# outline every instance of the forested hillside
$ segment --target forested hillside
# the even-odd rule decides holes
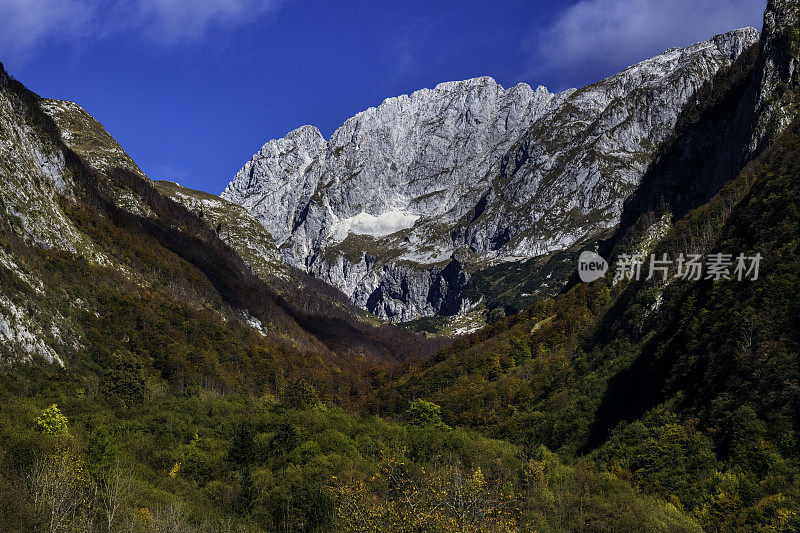
[[[800,45],[798,0],[770,0],[760,45],[746,50],[699,89],[687,103],[614,228],[596,250],[611,263],[608,276],[583,284],[575,274],[561,293],[464,337],[434,338],[364,317],[340,293],[298,270],[279,265],[273,239],[239,206],[170,182],[152,183],[97,121],[75,104],[39,98],[0,69],[0,412],[0,531],[98,532],[281,531],[407,532],[628,531],[800,531],[800,303]],[[614,277],[618,259],[636,254],[675,257],[684,254],[760,257],[759,269],[748,276]],[[485,293],[522,306],[522,290],[542,281],[498,266],[479,280]],[[543,272],[564,271],[565,257],[555,256]]]
[[[0,437],[0,529],[6,531],[161,531],[361,530],[523,529],[532,523],[555,530],[580,524],[599,528],[624,523],[631,529],[696,530],[696,524],[669,504],[644,495],[589,463],[565,462],[543,448],[529,454],[515,445],[442,424],[435,406],[422,401],[405,406],[409,416],[390,422],[360,413],[358,407],[387,369],[403,358],[424,356],[440,344],[387,325],[376,329],[341,307],[319,307],[311,297],[259,277],[198,215],[158,193],[135,165],[124,158],[92,121],[63,131],[42,108],[52,106],[3,73],[4,132],[13,151],[21,136],[37,152],[11,151],[4,160],[3,266],[0,270],[4,308],[16,313],[4,318]],[[52,160],[40,178],[34,169],[43,156]],[[49,192],[47,180],[55,176],[61,190]],[[65,132],[79,152],[62,143]],[[21,192],[29,195],[25,204],[12,195]]]
[[[796,122],[773,145],[716,193],[711,200],[673,222],[668,199],[656,203],[610,242],[609,258],[636,251],[676,257],[681,253],[761,255],[758,280],[720,279],[619,281],[601,280],[590,285],[579,284],[567,292],[445,348],[433,358],[389,379],[370,406],[376,413],[398,413],[410,399],[423,398],[440,405],[444,423],[480,429],[533,451],[543,445],[565,457],[586,457],[652,495],[666,498],[709,530],[793,530],[799,527],[798,447],[800,374],[797,333],[800,229],[800,128]]]

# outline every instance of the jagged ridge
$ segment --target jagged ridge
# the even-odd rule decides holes
[[[758,41],[760,33],[747,27],[683,49],[675,48],[589,87],[552,94],[541,86],[535,91],[524,83],[505,90],[489,77],[446,83],[389,100],[352,117],[326,142],[316,128],[306,126],[268,144],[238,173],[221,196],[246,207],[273,235],[286,261],[342,289],[358,306],[395,321],[465,311],[479,302],[465,296],[471,272],[493,264],[542,256],[594,238],[617,225],[624,200],[635,189],[662,143],[672,135],[679,113],[701,87]]]

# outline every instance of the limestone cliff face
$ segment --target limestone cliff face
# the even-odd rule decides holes
[[[298,208],[308,203],[317,186],[312,173],[306,172],[311,164],[325,150],[326,142],[316,127],[305,126],[289,133],[286,137],[268,142],[242,169],[237,175],[237,179],[228,186],[222,195],[224,199],[233,200],[247,208],[269,231],[278,242],[283,242],[291,235]]]
[[[798,87],[800,87],[800,0],[770,0],[765,13],[759,74],[757,81],[758,100],[755,111],[755,122],[751,148],[754,152],[759,150],[777,134],[784,130],[797,115],[800,104],[797,97]]]
[[[760,40],[759,32],[749,27],[685,48],[675,48],[591,86],[555,94],[521,84],[506,90],[488,77],[448,83],[389,100],[350,119],[326,142],[315,128],[306,126],[268,144],[237,174],[221,196],[245,207],[270,231],[285,260],[341,289],[358,305],[382,317],[397,321],[435,314],[456,314],[478,303],[462,297],[472,271],[498,263],[523,260],[562,250],[591,239],[618,224],[623,202],[636,187],[663,142],[673,134],[680,113],[702,86]]]
[[[30,96],[19,83],[9,77],[0,63],[0,190],[0,221],[6,232],[6,243],[11,238],[27,246],[73,254],[98,264],[108,264],[109,260],[67,217],[59,202],[60,198],[74,198],[75,184],[63,153],[47,134],[46,127],[31,111]],[[5,288],[0,294],[0,361],[22,361],[41,360],[62,363],[58,353],[66,349],[74,349],[78,342],[72,332],[73,326],[64,316],[68,310],[48,308],[40,303],[48,289],[36,271],[26,264],[24,257],[15,256],[7,245],[0,248],[0,271],[11,283],[12,289]]]

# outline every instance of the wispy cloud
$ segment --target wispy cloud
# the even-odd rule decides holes
[[[101,40],[112,35],[143,38],[153,42],[168,45],[199,40],[212,28],[229,29],[253,23],[277,11],[285,0],[0,0],[0,52],[1,56],[28,54],[50,40],[84,45],[93,40]]]
[[[398,76],[404,75],[409,72],[413,71],[418,65],[411,39],[405,38],[395,42],[395,50],[397,59],[396,66]]]
[[[80,30],[92,17],[96,6],[90,0],[0,0],[0,51],[5,55],[16,55],[23,54],[47,40],[55,38],[76,38],[79,34]]]
[[[274,13],[282,5],[282,0],[137,0],[138,8],[138,21],[148,36],[162,42],[171,43],[201,38],[211,27],[232,27],[254,22],[266,15]]]
[[[387,43],[385,51],[386,68],[385,75],[385,82],[387,86],[392,86],[418,71],[430,57],[431,51],[426,47],[430,34],[435,28],[434,22],[426,19],[418,19],[410,23],[399,26],[394,31],[387,35]]]
[[[528,76],[535,84],[542,80],[549,80],[563,88],[595,81],[644,59],[658,54],[672,46],[687,45],[704,40],[716,34],[747,26],[760,27],[766,0],[582,0],[564,11],[549,28],[528,38],[522,47],[532,56]]]
[[[417,57],[417,52],[414,41],[409,34],[404,34],[397,37],[390,42],[387,56],[389,67],[387,74],[387,83],[392,84],[399,81],[409,74],[413,72],[420,66]]]

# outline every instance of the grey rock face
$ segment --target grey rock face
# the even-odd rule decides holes
[[[687,48],[670,50],[592,86],[555,94],[521,84],[506,90],[488,77],[443,84],[389,100],[350,119],[326,142],[315,128],[306,126],[268,144],[239,172],[221,196],[245,207],[271,232],[286,261],[340,288],[358,305],[382,317],[397,321],[435,314],[455,314],[477,304],[461,297],[471,271],[497,263],[522,260],[565,249],[617,225],[624,199],[633,191],[662,143],[672,135],[679,114],[700,87],[760,39],[758,31],[748,27]]]
[[[752,28],[736,31],[684,49],[671,49],[661,55],[632,67],[606,80],[573,93],[563,107],[535,127],[522,138],[517,149],[505,157],[500,178],[493,182],[500,201],[494,203],[516,206],[510,213],[490,208],[477,227],[467,229],[465,242],[485,253],[491,253],[494,243],[508,240],[497,253],[501,258],[531,257],[557,250],[618,224],[623,202],[638,184],[660,145],[672,136],[679,114],[701,86],[721,69],[729,65],[747,48],[757,42],[759,33]],[[494,232],[488,244],[481,238]]]
[[[74,185],[63,155],[58,146],[47,137],[25,111],[26,105],[12,86],[12,82],[0,64],[0,182],[4,185],[0,189],[0,215],[5,226],[28,246],[72,253],[99,264],[107,263],[107,258],[95,248],[86,236],[77,229],[63,211],[59,202],[60,197],[72,198]],[[18,284],[23,290],[4,290],[0,297],[0,358],[3,362],[40,360],[62,364],[58,352],[66,346],[73,344],[72,324],[58,311],[38,304],[45,295],[45,286],[35,270],[25,263],[25,258],[16,256],[4,247],[0,252],[0,269],[17,279]]]
[[[265,225],[277,242],[283,242],[290,236],[294,228],[293,222],[297,214],[297,209],[307,204],[316,187],[315,177],[312,172],[306,172],[313,161],[322,153],[326,146],[326,142],[317,128],[310,126],[304,126],[289,133],[286,137],[268,142],[242,169],[237,175],[237,179],[231,182],[221,196],[226,199],[235,201],[246,208],[260,221]]]
[[[765,14],[762,41],[761,66],[755,119],[751,150],[756,152],[791,123],[800,108],[800,104],[797,100],[797,93],[800,86],[800,0],[769,0]]]

